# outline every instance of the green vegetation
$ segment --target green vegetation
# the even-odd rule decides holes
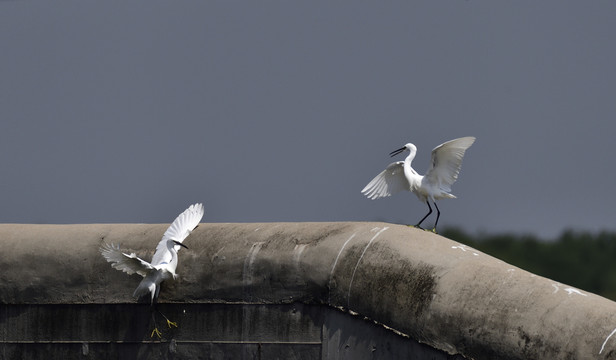
[[[458,242],[465,244],[520,268],[565,284],[603,296],[612,300],[616,300],[616,233],[604,232],[594,234],[585,232],[567,231],[555,240],[546,241],[530,235],[515,235],[511,234],[471,236],[456,228],[450,228],[443,231],[441,235]]]

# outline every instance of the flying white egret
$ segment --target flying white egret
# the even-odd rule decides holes
[[[383,171],[368,183],[361,192],[370,199],[376,199],[389,196],[403,190],[410,191],[416,195],[420,201],[424,202],[428,205],[429,211],[414,227],[420,228],[421,223],[432,213],[431,201],[435,205],[437,212],[437,217],[432,231],[436,233],[436,228],[440,215],[440,211],[435,201],[446,198],[456,198],[451,192],[451,186],[457,179],[465,152],[475,142],[475,137],[463,137],[446,142],[436,147],[432,150],[430,167],[424,176],[420,175],[411,167],[411,163],[415,157],[417,149],[414,144],[408,143],[403,147],[390,153],[391,158],[405,151],[411,152],[405,160],[392,163]]]
[[[181,247],[188,247],[181,242],[199,225],[204,213],[204,206],[200,203],[192,205],[177,217],[164,234],[156,249],[151,262],[149,263],[137,257],[135,253],[127,254],[121,251],[119,247],[112,244],[103,244],[100,249],[101,254],[109,262],[113,268],[123,271],[130,275],[136,273],[144,277],[134,292],[133,297],[139,298],[149,292],[151,296],[152,316],[154,323],[154,329],[151,336],[155,334],[160,338],[162,333],[157,329],[154,313],[160,289],[160,283],[165,280],[178,277],[175,272],[178,262],[178,257],[177,253]],[[169,320],[165,315],[158,311],[167,321],[169,327],[173,326],[177,327],[176,323]]]

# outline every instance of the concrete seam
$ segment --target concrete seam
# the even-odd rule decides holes
[[[389,228],[390,227],[384,227],[375,234],[372,239],[368,242],[356,264],[350,281],[349,286],[347,297],[347,308],[351,309],[350,308],[350,295],[355,274],[361,261],[367,250],[375,239],[383,232]]]

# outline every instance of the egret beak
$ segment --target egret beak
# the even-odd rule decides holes
[[[178,241],[174,240],[172,240],[175,244],[183,247],[187,249],[188,249],[188,247],[182,243]]]
[[[389,157],[393,157],[401,153],[405,150],[406,150],[406,147],[402,147],[402,148],[392,151],[389,155],[391,156]]]

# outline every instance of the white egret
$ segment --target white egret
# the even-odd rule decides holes
[[[156,249],[151,262],[149,263],[137,257],[135,253],[127,254],[121,251],[119,247],[112,244],[103,244],[100,249],[102,255],[109,262],[113,268],[123,271],[130,275],[136,273],[144,277],[134,292],[132,296],[138,298],[149,293],[152,307],[152,316],[154,323],[154,329],[151,336],[155,334],[160,338],[162,333],[157,329],[154,315],[161,282],[168,279],[176,279],[177,276],[175,272],[178,262],[178,257],[177,253],[181,247],[188,247],[181,242],[199,225],[204,213],[204,206],[200,203],[192,205],[177,217],[164,234]],[[173,326],[177,327],[176,323],[169,320],[165,315],[158,311],[167,321],[169,327]]]
[[[436,147],[432,150],[430,167],[424,176],[420,175],[411,167],[411,163],[415,157],[417,149],[414,144],[408,143],[403,147],[390,153],[391,158],[405,151],[411,152],[405,160],[392,163],[383,171],[368,183],[361,192],[370,199],[376,199],[389,196],[403,190],[410,191],[416,195],[420,201],[424,202],[428,205],[429,211],[414,227],[420,228],[421,223],[432,213],[430,201],[436,206],[437,216],[432,232],[436,232],[436,228],[440,215],[440,211],[435,201],[446,198],[456,198],[451,192],[451,186],[457,179],[465,152],[475,142],[475,137],[463,137],[446,142]]]

